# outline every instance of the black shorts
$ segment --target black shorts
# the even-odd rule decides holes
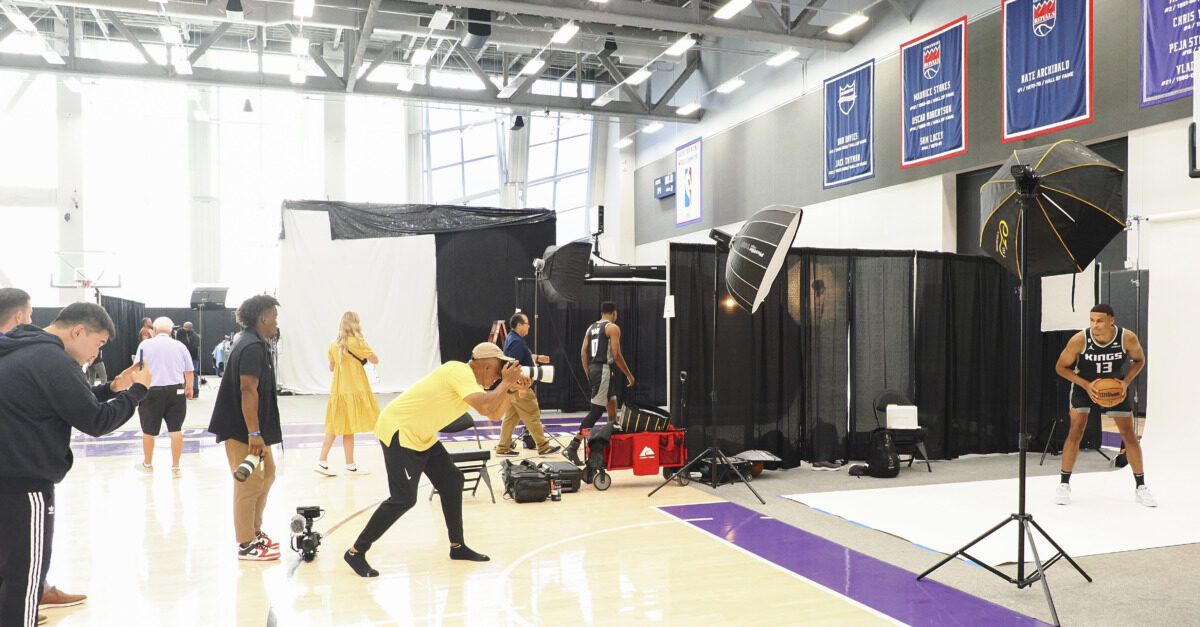
[[[607,405],[608,401],[618,399],[618,393],[622,376],[620,371],[608,364],[590,363],[588,370],[588,377],[590,385],[590,403],[594,405]]]
[[[183,385],[150,387],[145,399],[137,406],[143,433],[147,435],[156,436],[160,433],[162,421],[166,421],[168,432],[176,432],[180,431],[186,416],[186,398]]]
[[[1069,406],[1071,412],[1080,412],[1089,413],[1093,407],[1097,407],[1101,410],[1101,414],[1111,417],[1131,417],[1133,409],[1131,397],[1127,394],[1122,401],[1111,407],[1105,407],[1095,404],[1083,387],[1072,384]]]

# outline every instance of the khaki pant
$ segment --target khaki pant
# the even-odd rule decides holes
[[[535,392],[529,391],[524,394],[519,393],[512,395],[510,403],[502,423],[500,441],[496,450],[501,453],[510,451],[513,447],[512,435],[518,422],[524,423],[528,431],[532,436],[539,452],[544,453],[549,450],[550,445],[545,435],[543,426],[540,419],[540,411]]]
[[[233,504],[235,533],[238,544],[246,544],[254,540],[261,530],[263,513],[266,505],[269,490],[275,479],[276,469],[271,447],[266,447],[264,460],[257,465],[245,482],[234,481]],[[249,445],[232,439],[227,439],[224,443],[231,472],[236,469],[249,454]]]

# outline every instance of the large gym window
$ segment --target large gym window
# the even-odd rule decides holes
[[[530,117],[529,124],[530,140],[527,182],[523,204],[527,207],[552,208],[557,212],[557,241],[561,243],[588,235],[588,185],[593,121],[591,117],[577,114],[535,111]],[[536,94],[575,97],[577,93],[576,83],[568,79],[564,81],[539,80],[531,90]],[[591,84],[583,84],[583,97],[588,98],[594,97],[595,87]]]
[[[500,206],[500,193],[503,117],[491,110],[480,110],[467,107],[430,105],[426,109],[426,128],[424,132],[426,201],[439,204],[464,204],[478,206]]]

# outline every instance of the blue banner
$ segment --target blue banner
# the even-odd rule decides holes
[[[824,141],[825,157],[823,186],[827,188],[873,177],[873,95],[874,59],[844,73],[824,81],[824,96],[825,120]]]
[[[966,34],[968,18],[964,17],[901,46],[902,138],[901,168],[908,168],[962,154],[967,151]]]
[[[1092,0],[1004,0],[1003,9],[1003,142],[1015,141],[1089,122],[1093,119],[1092,75]]]
[[[1192,72],[1194,51],[1200,48],[1200,7],[1195,0],[1142,0],[1142,33],[1140,106],[1145,107],[1169,101],[1192,94],[1193,85]]]

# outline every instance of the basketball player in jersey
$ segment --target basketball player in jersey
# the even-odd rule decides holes
[[[615,420],[617,409],[617,389],[612,379],[612,364],[616,365],[626,377],[626,386],[632,386],[635,380],[626,363],[620,348],[620,327],[616,324],[617,312],[615,303],[605,300],[601,305],[601,318],[587,329],[581,351],[581,358],[591,387],[590,410],[582,422],[580,431],[571,442],[566,452],[567,458],[576,465],[583,465],[577,453],[583,438],[582,431],[593,427],[601,415],[607,410],[611,420]]]
[[[1113,308],[1107,304],[1099,304],[1091,309],[1089,327],[1073,336],[1061,354],[1055,372],[1072,383],[1070,402],[1070,430],[1063,447],[1062,458],[1061,483],[1056,489],[1055,504],[1069,505],[1071,492],[1069,481],[1091,408],[1099,405],[1103,414],[1113,419],[1125,443],[1129,464],[1135,480],[1135,500],[1146,507],[1157,507],[1157,502],[1144,481],[1142,452],[1133,427],[1132,402],[1125,393],[1133,380],[1145,367],[1146,359],[1138,338],[1133,332],[1115,325]],[[1100,406],[1093,382],[1106,378],[1116,379],[1123,385],[1122,401],[1111,407]]]

